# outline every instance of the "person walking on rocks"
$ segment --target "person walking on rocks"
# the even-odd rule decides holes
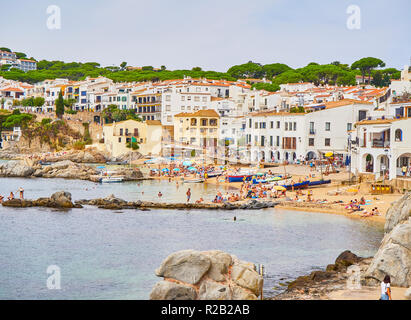
[[[190,200],[191,196],[191,190],[189,187],[186,193],[187,197],[187,204]]]
[[[386,275],[381,283],[381,296],[380,300],[392,300],[391,295],[390,280],[390,276],[388,275]]]

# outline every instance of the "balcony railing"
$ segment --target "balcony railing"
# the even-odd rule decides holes
[[[316,130],[315,132],[315,129],[309,129],[309,134],[313,134],[311,135],[315,134]]]
[[[377,139],[373,139],[372,142],[372,147],[375,148],[389,148],[389,143],[391,142],[387,141],[389,140],[385,141]]]

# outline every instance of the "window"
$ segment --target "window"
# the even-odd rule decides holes
[[[347,131],[351,131],[352,129],[352,123],[347,123]]]
[[[121,143],[121,137],[119,137],[118,140],[119,143]]]
[[[325,146],[330,146],[330,138],[325,138]]]
[[[308,145],[310,146],[314,146],[314,138],[309,138]]]
[[[310,122],[309,127],[309,132],[310,134],[314,134],[315,132],[314,126],[314,122]]]
[[[261,136],[261,146],[263,147],[265,144],[265,136]]]
[[[185,110],[185,106],[181,106],[181,110]]]
[[[171,101],[171,96],[170,95],[166,95],[166,101]]]
[[[258,122],[255,122],[255,129],[258,129]]]
[[[296,131],[297,129],[297,124],[295,121],[293,124],[293,130]]]
[[[270,124],[270,128],[273,129],[274,127],[274,121],[271,121]]]
[[[171,115],[167,116],[167,122],[171,122],[172,121],[172,117],[170,116]]]
[[[285,131],[288,131],[288,122],[285,122]]]
[[[205,102],[207,102],[207,97],[203,96],[205,97],[202,97],[202,101]]]
[[[276,146],[279,147],[280,145],[280,136],[276,136]]]
[[[171,105],[166,105],[166,111],[171,111]]]
[[[185,96],[181,96],[181,101],[185,101]]]
[[[252,126],[252,119],[249,119],[249,128],[253,127]]]
[[[325,122],[325,131],[330,131],[330,122]]]
[[[280,129],[280,121],[277,121],[277,129]]]
[[[273,144],[273,136],[270,136],[270,145],[272,148]]]
[[[191,96],[189,96],[188,95],[187,100],[191,100]]]
[[[402,141],[402,131],[401,129],[397,129],[395,132],[395,141],[398,142]]]
[[[119,133],[121,137],[123,134],[123,130],[124,129],[120,128],[120,133]]]
[[[199,102],[200,101],[200,97],[199,96],[195,96],[194,99],[195,102]]]

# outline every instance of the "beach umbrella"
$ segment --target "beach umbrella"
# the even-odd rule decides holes
[[[150,169],[153,171],[158,171],[158,169],[154,168],[155,169]]]
[[[180,171],[180,169],[178,168],[174,168],[173,171]]]
[[[191,166],[192,164],[192,162],[190,161],[183,161],[182,165],[183,163],[183,166]]]
[[[97,166],[97,169],[104,169],[106,167],[104,166]]]
[[[273,189],[278,191],[282,191],[286,190],[286,188],[282,186],[273,186]]]
[[[324,154],[326,155],[324,156],[328,157],[332,157],[333,156],[333,152],[328,152]]]
[[[191,171],[196,171],[198,170],[194,167],[189,167],[188,170]]]
[[[162,171],[165,172],[170,170],[167,168],[163,168]]]

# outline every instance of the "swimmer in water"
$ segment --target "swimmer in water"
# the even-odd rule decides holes
[[[158,197],[161,198],[162,196],[161,190],[158,194]]]
[[[236,221],[236,216],[234,216],[233,220]]]

